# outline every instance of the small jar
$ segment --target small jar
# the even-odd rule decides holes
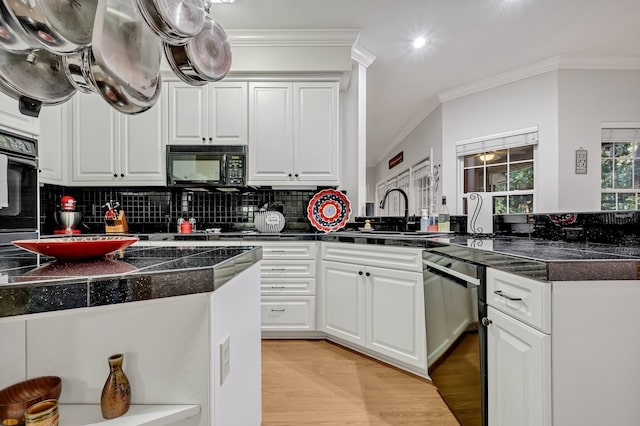
[[[192,232],[192,225],[190,221],[186,220],[184,221],[183,221],[180,227],[180,233],[186,234]]]
[[[51,399],[47,400],[44,400],[32,405],[25,410],[25,426],[58,426],[59,415],[58,410],[58,403],[56,399]]]

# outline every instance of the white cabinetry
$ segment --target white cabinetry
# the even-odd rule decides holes
[[[168,82],[165,87],[168,116],[168,144],[213,144],[218,145],[225,144],[240,145],[247,144],[248,117],[247,82],[222,82],[210,83],[203,86],[194,86],[181,82]]]
[[[339,131],[338,82],[303,83],[249,83],[249,184],[261,185],[290,186],[338,185],[340,181],[339,168]]]
[[[72,143],[73,151],[72,184],[117,185],[166,185],[165,169],[165,150],[163,137],[160,101],[151,109],[141,114],[135,115],[121,114],[96,95],[78,94],[72,99]]]
[[[27,135],[34,136],[40,134],[40,127],[38,119],[20,113],[18,106],[18,101],[0,92],[0,127],[1,127],[10,131],[16,131]],[[43,110],[49,107],[43,107],[42,110]]]
[[[67,176],[65,172],[68,166],[67,161],[68,142],[70,134],[70,124],[69,103],[42,108],[39,117],[42,134],[39,138],[38,143],[39,178],[41,183],[47,183],[61,185],[67,184]]]
[[[526,426],[552,425],[551,401],[552,389],[550,317],[551,299],[551,285],[489,268],[487,272],[487,288],[488,318],[491,322],[487,328],[488,412],[489,424],[493,426],[521,425]]]
[[[263,257],[261,264],[261,320],[263,337],[303,337],[305,332],[316,332],[316,242],[269,242],[262,243]],[[312,333],[305,336],[311,337]]]
[[[331,339],[348,346],[355,345],[355,349],[392,364],[397,365],[421,375],[426,375],[426,344],[421,250],[392,247],[373,247],[335,243],[323,243],[322,262],[322,289],[320,327]]]

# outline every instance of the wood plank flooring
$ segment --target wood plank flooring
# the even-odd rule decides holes
[[[262,340],[263,426],[309,425],[422,425],[455,426],[459,425],[440,396],[436,388],[428,381],[332,343],[321,340]]]

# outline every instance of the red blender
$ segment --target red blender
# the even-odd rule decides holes
[[[76,200],[70,196],[63,196],[60,200],[60,210],[55,212],[54,217],[55,221],[59,228],[54,230],[54,234],[79,234],[82,232],[77,227],[80,225],[82,217],[81,213],[75,211],[76,205]]]

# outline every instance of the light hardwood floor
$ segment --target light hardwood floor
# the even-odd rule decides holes
[[[262,340],[263,426],[307,425],[422,425],[455,426],[459,425],[438,393],[437,389],[428,381],[327,341],[301,340]]]

